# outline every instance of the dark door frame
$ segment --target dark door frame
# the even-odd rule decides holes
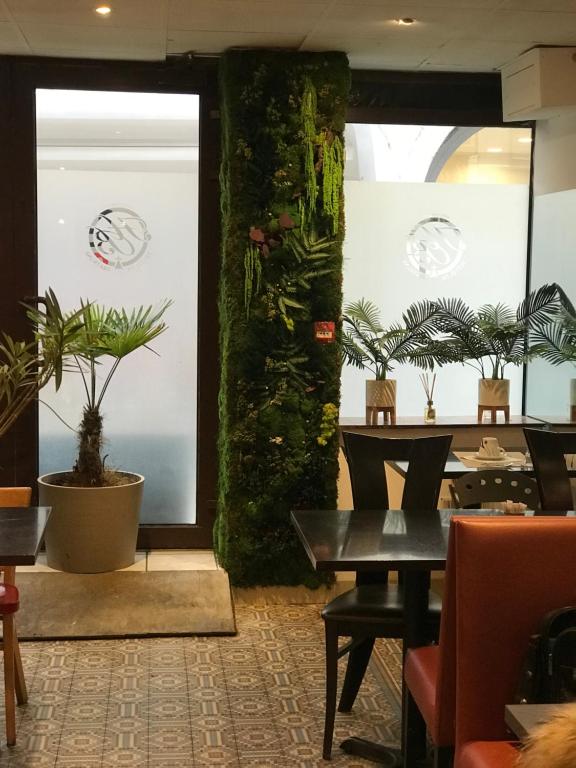
[[[0,328],[21,338],[28,333],[20,301],[37,293],[35,89],[40,88],[181,93],[194,93],[200,95],[198,335],[197,456],[197,523],[193,525],[141,525],[138,548],[174,548],[211,547],[215,507],[217,464],[217,396],[219,379],[217,297],[219,262],[218,166],[219,162],[219,137],[217,68],[215,60],[184,57],[159,63],[42,58],[38,57],[0,57],[0,92],[3,108],[0,123],[0,310]],[[0,442],[0,485],[29,485],[38,476],[38,426],[36,409],[32,407]]]

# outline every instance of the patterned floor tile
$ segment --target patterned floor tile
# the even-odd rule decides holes
[[[317,605],[287,606],[241,606],[235,609],[239,633],[234,637],[181,637],[21,643],[30,703],[18,709],[18,742],[14,749],[1,745],[1,768],[317,768],[325,765],[321,758],[324,698],[324,645],[323,626]],[[353,733],[397,745],[399,738],[401,644],[397,641],[380,641],[352,714],[337,714],[332,768],[367,768],[368,762],[342,754],[338,743]],[[3,720],[3,706],[0,702],[0,728]],[[344,661],[338,673],[343,676]]]

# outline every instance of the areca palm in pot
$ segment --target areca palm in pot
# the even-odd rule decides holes
[[[346,363],[357,368],[370,371],[374,375],[374,379],[366,381],[366,423],[377,423],[378,411],[390,412],[392,424],[395,422],[396,398],[396,380],[388,377],[396,365],[412,360],[411,356],[418,347],[430,341],[429,333],[434,329],[433,320],[437,311],[435,303],[426,300],[411,304],[402,316],[402,323],[393,324],[387,329],[382,325],[379,309],[370,301],[363,298],[358,301],[349,304],[345,307],[343,319],[343,356]]]
[[[61,570],[86,573],[114,570],[134,563],[140,508],[144,479],[142,475],[107,468],[103,454],[103,427],[102,404],[113,377],[123,359],[138,349],[146,347],[167,328],[161,317],[171,302],[165,302],[157,308],[150,306],[128,311],[83,303],[80,312],[83,325],[72,346],[74,368],[82,380],[86,398],[78,431],[78,457],[72,470],[45,475],[39,478],[41,502],[53,507],[45,536],[48,565]]]
[[[515,310],[502,302],[495,305],[487,304],[474,311],[461,299],[438,299],[436,303],[438,308],[435,321],[438,334],[427,349],[428,357],[441,365],[447,362],[458,362],[475,368],[480,374],[478,389],[478,414],[480,418],[484,409],[503,409],[508,419],[509,399],[509,380],[504,375],[506,366],[520,366],[540,353],[539,345],[531,344],[528,336],[530,329],[555,315],[559,306],[558,286],[553,284],[543,286],[529,294]]]

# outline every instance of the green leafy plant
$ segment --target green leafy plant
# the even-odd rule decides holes
[[[358,301],[347,305],[344,311],[343,323],[344,329],[342,337],[344,361],[350,365],[371,371],[377,380],[385,379],[393,369],[395,364],[412,361],[418,349],[430,345],[431,335],[435,328],[434,322],[438,311],[436,303],[426,300],[414,303],[402,314],[402,323],[393,324],[386,330],[381,323],[379,309],[370,301],[363,298]]]
[[[77,339],[82,326],[81,313],[77,312],[66,316],[62,312],[55,294],[50,288],[43,297],[39,298],[34,306],[27,306],[27,314],[33,328],[33,341],[28,342],[14,339],[5,333],[0,336],[0,437],[7,432],[30,403],[36,399],[40,390],[54,377],[57,390],[61,385],[63,370],[67,356],[71,354],[71,346]]]
[[[554,365],[569,363],[576,365],[576,310],[562,288],[558,287],[561,306],[557,315],[553,318],[546,318],[535,326],[531,333],[531,341],[539,348],[539,356]]]
[[[114,375],[123,359],[139,348],[146,347],[167,328],[161,317],[172,302],[165,301],[158,307],[140,307],[128,312],[124,309],[106,308],[97,304],[83,303],[77,314],[83,322],[70,347],[74,367],[82,379],[86,398],[78,431],[79,445],[78,455],[73,471],[67,479],[69,485],[86,486],[101,486],[115,483],[115,478],[105,468],[105,459],[102,455],[103,437],[103,419],[101,411],[102,403]],[[107,369],[102,381],[98,379],[105,357],[112,361]]]
[[[440,365],[450,362],[458,362],[475,368],[483,378],[503,379],[506,365],[521,365],[541,353],[541,345],[529,343],[529,331],[554,317],[558,311],[560,304],[559,290],[556,284],[547,284],[530,293],[515,310],[502,303],[494,305],[487,304],[474,311],[461,299],[438,299],[435,303],[438,310],[434,320],[436,335],[431,338],[430,342],[413,356],[413,360],[423,367],[430,367],[435,363]]]

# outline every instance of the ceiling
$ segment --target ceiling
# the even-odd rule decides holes
[[[231,47],[279,47],[305,51],[340,50],[348,52],[352,68],[418,70],[493,71],[535,45],[576,45],[576,0],[410,0],[401,3],[394,0],[231,0],[107,0],[113,12],[105,18],[93,12],[98,0],[0,0],[0,54],[143,60],[164,60],[167,55],[193,52],[199,55],[215,55]],[[398,18],[413,17],[416,21],[411,26],[398,25]]]

